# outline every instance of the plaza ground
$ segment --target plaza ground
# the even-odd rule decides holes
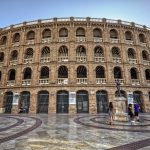
[[[23,114],[16,115],[8,114],[0,114],[0,150],[137,150],[150,150],[150,114],[140,114],[140,122],[135,122],[131,124],[131,122],[113,122],[113,125],[106,124],[107,114],[92,115],[86,114],[71,115],[65,114],[50,114],[52,115],[42,114],[31,115]]]

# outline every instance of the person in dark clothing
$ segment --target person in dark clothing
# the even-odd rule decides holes
[[[110,101],[108,109],[109,117],[109,121],[108,121],[111,126],[113,119],[113,103],[111,102]]]
[[[139,113],[140,107],[138,103],[135,103],[134,106],[134,113],[136,121],[139,121]]]
[[[130,121],[133,121],[134,117],[132,106],[132,104],[129,104],[128,109],[128,114],[130,117]]]

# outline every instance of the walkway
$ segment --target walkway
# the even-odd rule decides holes
[[[129,122],[114,122],[113,125],[108,125],[106,123],[107,114],[95,115],[54,115],[56,114],[50,115],[40,114],[40,115],[6,115],[0,114],[0,150],[137,150],[135,149],[142,150],[150,150],[150,114],[142,114],[140,117],[140,123],[136,121],[133,125]]]

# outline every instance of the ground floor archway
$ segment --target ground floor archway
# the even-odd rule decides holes
[[[5,109],[4,113],[11,113],[12,109],[13,99],[13,92],[6,92],[5,94],[4,101],[4,105]]]
[[[79,91],[77,91],[76,96],[76,101],[77,113],[89,113],[89,96],[87,91],[83,90]]]
[[[108,108],[108,96],[106,91],[102,90],[103,91],[97,91],[96,94],[97,108],[97,113],[107,113],[108,111],[107,112]]]
[[[39,91],[38,93],[37,108],[37,113],[48,113],[49,99],[49,92],[47,91]]]
[[[26,91],[24,91],[20,93],[19,107],[19,111],[20,109],[19,113],[29,113],[30,101],[30,92]]]
[[[56,108],[56,112],[59,113],[68,113],[69,111],[69,95],[67,91],[58,91],[57,94],[57,102],[56,106],[57,104]]]

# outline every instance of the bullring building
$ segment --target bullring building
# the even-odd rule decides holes
[[[140,104],[142,112],[150,112],[150,30],[148,27],[137,24],[133,22],[128,22],[120,20],[113,20],[102,18],[79,18],[71,17],[69,18],[56,18],[26,22],[25,22],[0,29],[0,113],[18,113],[21,109],[27,113],[66,113],[70,114],[83,113],[104,113],[107,111],[108,103],[112,101],[118,96],[116,88],[116,81],[121,84],[121,94],[128,100],[128,93],[132,93],[134,101],[138,102]]]

